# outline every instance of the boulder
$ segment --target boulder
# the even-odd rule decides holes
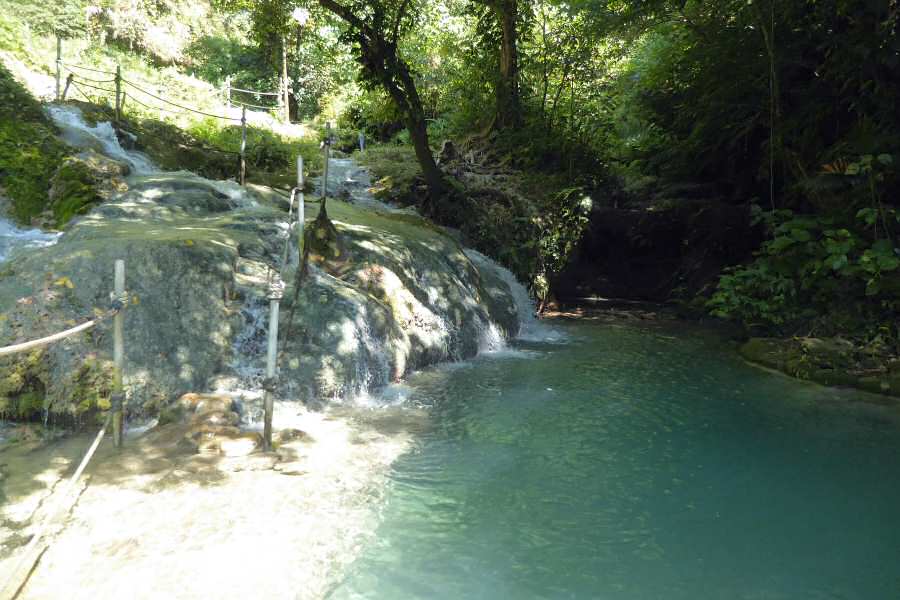
[[[128,178],[129,189],[76,220],[54,246],[18,254],[0,268],[0,344],[13,343],[56,332],[88,319],[109,305],[114,260],[124,258],[130,302],[125,310],[125,376],[129,410],[179,421],[184,413],[214,412],[227,422],[233,407],[229,396],[190,395],[172,403],[190,390],[209,389],[212,381],[234,379],[237,387],[257,386],[265,359],[267,271],[280,268],[285,217],[283,196],[263,187],[252,193],[228,182],[211,182],[181,172]],[[513,335],[519,326],[509,287],[494,274],[473,265],[456,240],[413,215],[376,214],[344,202],[328,200],[331,228],[325,240],[330,254],[311,268],[298,293],[294,312],[293,269],[286,273],[287,292],[282,302],[282,331],[291,330],[280,352],[279,396],[313,403],[351,397],[434,362],[467,358],[478,352],[478,339],[491,323]],[[109,322],[90,332],[51,346],[32,357],[20,356],[0,360],[0,403],[30,394],[21,418],[30,418],[47,408],[51,420],[79,423],[110,406],[112,336]],[[305,211],[312,218],[314,205]]]

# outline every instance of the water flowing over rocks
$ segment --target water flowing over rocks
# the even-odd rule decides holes
[[[124,258],[131,301],[125,313],[126,380],[130,412],[155,413],[185,392],[217,388],[227,392],[260,386],[267,321],[266,280],[270,271],[279,269],[286,232],[286,197],[265,187],[243,189],[231,182],[213,182],[189,173],[160,173],[103,136],[111,135],[102,124],[92,127],[77,123],[72,129],[140,173],[126,179],[127,189],[75,221],[54,246],[15,254],[0,271],[0,343],[12,343],[50,334],[84,320],[108,305],[114,259]],[[405,373],[437,362],[464,359],[515,334],[519,326],[516,306],[508,285],[495,270],[472,263],[455,240],[417,216],[374,211],[331,199],[327,208],[345,249],[344,271],[336,276],[314,266],[301,288],[289,338],[281,347],[279,395],[287,399],[317,402],[348,399],[402,377]],[[27,418],[41,409],[47,417],[69,421],[108,407],[111,339],[107,326],[31,354],[26,362],[16,357],[0,360],[0,397],[5,413]],[[286,294],[281,329],[285,331],[293,294]],[[308,202],[306,215],[315,215],[319,206]],[[290,269],[286,282],[290,291],[294,274]]]

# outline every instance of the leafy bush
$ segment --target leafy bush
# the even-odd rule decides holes
[[[718,288],[707,305],[714,315],[738,320],[746,324],[781,327],[825,315],[825,320],[836,313],[853,316],[863,328],[887,319],[894,320],[900,307],[900,248],[896,247],[892,232],[900,221],[900,215],[894,208],[860,209],[852,223],[842,223],[830,216],[802,216],[787,210],[764,213],[757,207],[757,215],[767,223],[772,234],[751,264],[731,269],[720,277]],[[880,234],[876,225],[882,222]]]

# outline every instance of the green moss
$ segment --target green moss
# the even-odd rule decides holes
[[[49,374],[44,361],[44,350],[36,350],[23,355],[15,355],[4,359],[0,365],[0,417],[22,420],[27,420],[40,414],[44,407],[45,390],[49,380]]]
[[[84,214],[97,203],[101,200],[97,192],[96,183],[92,174],[85,164],[76,158],[70,157],[65,159],[53,177],[52,184],[54,199],[52,206],[53,214],[57,227],[62,227],[75,216]]]
[[[55,137],[55,131],[41,109],[40,105],[12,76],[4,67],[0,64],[0,184],[12,201],[11,214],[19,222],[28,223],[42,212],[46,205],[51,179],[67,150],[66,146]]]
[[[113,391],[113,384],[114,366],[112,361],[99,359],[94,357],[88,357],[82,363],[71,379],[70,404],[71,410],[76,416],[99,410],[108,410],[111,405],[111,398]]]

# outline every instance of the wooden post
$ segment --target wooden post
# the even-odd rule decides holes
[[[242,186],[246,184],[246,163],[245,159],[246,143],[246,107],[242,106],[241,129],[240,161],[240,168],[239,181]]]
[[[71,72],[67,77],[65,87],[62,93],[61,100],[63,102],[65,101],[67,94],[71,84],[72,84],[74,75]]]
[[[227,75],[225,82],[226,102],[227,107],[229,110],[232,108],[231,95],[231,75]]]
[[[124,320],[124,308],[123,306],[115,316],[113,326],[114,350],[114,362],[115,368],[113,386],[113,416],[112,420],[114,445],[118,448],[122,446],[123,428],[123,399],[124,395],[123,382],[124,354],[124,338],[123,334]],[[125,265],[124,260],[115,260],[114,293],[116,299],[122,298],[125,291]]]
[[[117,124],[120,120],[121,116],[121,68],[118,64],[116,68],[115,81],[115,91],[116,95],[115,104],[115,117]]]
[[[57,34],[56,68],[56,100],[58,103],[61,99],[61,78],[62,64],[61,66],[62,58],[62,40],[61,35]]]

